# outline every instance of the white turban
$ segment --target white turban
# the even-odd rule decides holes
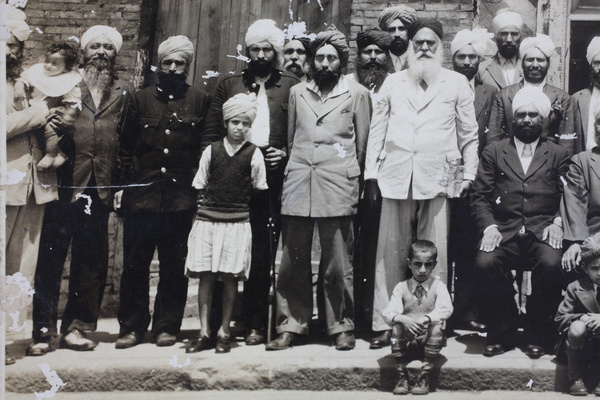
[[[251,25],[249,27],[246,34],[245,39],[246,46],[249,47],[254,44],[264,41],[268,41],[272,45],[276,52],[280,61],[280,65],[283,61],[283,49],[285,36],[283,31],[276,27],[275,21],[268,19],[262,19],[256,21]]]
[[[509,11],[499,10],[495,17],[492,21],[492,26],[495,36],[504,28],[508,26],[514,26],[520,31],[523,27],[524,23],[521,15],[515,12]]]
[[[490,42],[494,35],[492,33],[488,33],[486,29],[476,28],[471,31],[467,29],[459,31],[451,43],[451,54],[454,55],[459,50],[465,46],[472,45],[475,51],[479,56],[483,57]]]
[[[222,106],[223,117],[223,121],[227,121],[236,116],[242,114],[246,114],[253,123],[257,113],[257,102],[255,93],[246,94],[244,93],[239,93],[228,99]]]
[[[543,92],[540,88],[533,86],[525,86],[516,93],[512,103],[513,116],[519,108],[525,105],[531,104],[535,105],[542,118],[547,118],[551,110],[551,101]]]
[[[160,44],[157,51],[158,59],[158,63],[162,62],[163,58],[172,54],[177,54],[182,56],[186,61],[189,66],[193,58],[194,54],[194,48],[193,44],[188,37],[181,35],[177,36],[172,36],[167,39]]]
[[[12,6],[10,6],[8,11],[6,15],[6,25],[12,35],[18,40],[22,42],[28,39],[31,33],[29,25],[25,22],[26,16],[24,12]]]
[[[586,57],[589,64],[591,65],[592,61],[594,57],[600,54],[600,37],[596,35],[592,40],[588,46],[587,51]]]
[[[82,35],[80,43],[82,49],[85,49],[88,44],[93,40],[101,36],[104,36],[111,41],[115,48],[117,53],[119,52],[122,46],[123,40],[121,35],[115,28],[107,26],[101,25],[95,25],[90,28]]]
[[[535,37],[531,37],[527,38],[522,41],[519,49],[521,58],[524,58],[529,51],[535,48],[539,49],[549,60],[555,53],[555,46],[553,42],[549,36],[543,34],[537,33]]]

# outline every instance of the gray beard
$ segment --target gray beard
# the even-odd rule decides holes
[[[85,96],[92,89],[100,91],[104,94],[110,90],[114,81],[113,65],[103,66],[97,66],[93,61],[84,66],[84,72],[83,79],[87,85],[84,85],[82,95]]]

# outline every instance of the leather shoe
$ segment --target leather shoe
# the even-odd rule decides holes
[[[230,341],[230,337],[228,336],[219,336],[218,334],[217,338],[217,342],[215,348],[215,353],[226,353],[230,352],[231,348]]]
[[[487,357],[491,357],[499,355],[504,353],[513,348],[508,348],[504,346],[501,344],[496,344],[492,345],[486,345],[483,351],[483,355]]]
[[[26,355],[29,356],[42,356],[46,354],[52,350],[49,342],[39,342],[33,341],[27,346],[26,351]]]
[[[487,326],[486,325],[476,321],[466,321],[465,323],[465,327],[469,330],[480,332],[485,332],[487,328]]]
[[[381,348],[389,346],[391,342],[391,332],[390,330],[386,330],[371,339],[369,348],[372,349],[381,349]]]
[[[118,338],[115,344],[115,349],[123,349],[130,348],[137,345],[141,343],[144,337],[140,333],[136,332],[131,332],[126,334],[125,334]]]
[[[287,349],[293,347],[294,339],[294,333],[290,332],[282,332],[277,338],[269,342],[265,345],[266,350],[280,350]]]
[[[543,348],[538,346],[533,345],[529,345],[526,347],[525,354],[531,359],[538,359],[542,356],[546,354]]]
[[[87,338],[85,333],[78,329],[73,329],[65,335],[63,334],[61,338],[60,345],[61,347],[77,351],[89,351],[94,349],[97,345],[95,342]]]
[[[570,395],[579,396],[587,396],[588,392],[586,387],[582,379],[581,378],[574,381],[569,390]]]
[[[8,354],[8,351],[6,347],[5,348],[5,365],[11,365],[16,363],[16,358]]]
[[[594,392],[595,396],[600,396],[600,384],[595,388]]]
[[[166,332],[160,332],[156,337],[156,344],[158,347],[162,347],[173,346],[176,342],[176,336],[168,333]]]
[[[202,336],[200,337],[199,337],[190,344],[186,349],[186,353],[192,353],[199,352],[206,349],[210,348],[210,339],[206,336]]]
[[[352,331],[345,332],[338,333],[335,339],[335,346],[336,350],[351,350],[355,348],[355,337]]]
[[[258,345],[264,342],[264,335],[260,330],[254,329],[250,329],[246,337],[245,338],[245,344],[249,346]]]

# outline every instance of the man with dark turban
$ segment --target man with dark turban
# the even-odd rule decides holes
[[[82,93],[82,109],[73,125],[72,130],[61,139],[61,148],[69,157],[69,161],[57,170],[59,185],[59,201],[48,204],[43,227],[35,279],[33,311],[33,342],[28,349],[28,355],[42,355],[49,351],[50,338],[57,335],[58,304],[61,276],[70,244],[71,257],[68,301],[63,314],[61,328],[61,347],[79,351],[93,350],[97,344],[84,333],[96,329],[107,276],[108,262],[108,235],[109,215],[112,210],[112,189],[116,183],[118,148],[123,116],[131,93],[129,85],[118,78],[115,72],[116,57],[123,44],[121,34],[113,27],[98,25],[90,28],[83,34],[80,41],[83,58],[83,63],[79,71],[83,78],[80,86]]]
[[[308,60],[311,56],[310,49],[311,37],[314,37],[314,34],[306,34],[306,22],[293,22],[287,29],[285,35],[285,43],[283,49],[283,57],[284,61],[283,68],[288,71],[294,74],[304,82],[308,77],[309,69]]]
[[[400,5],[398,6],[385,8],[381,13],[378,19],[378,23],[381,30],[389,33],[392,38],[392,42],[390,46],[390,57],[395,70],[397,72],[406,68],[406,51],[408,47],[408,28],[412,22],[416,19],[416,11],[408,6]]]
[[[276,288],[277,324],[278,337],[267,344],[266,350],[280,350],[292,346],[297,335],[307,335],[313,309],[311,283],[311,247],[315,223],[318,229],[321,247],[322,284],[324,295],[327,332],[335,341],[336,350],[349,350],[354,348],[353,255],[354,236],[353,223],[359,196],[359,181],[363,166],[370,116],[370,100],[368,90],[343,76],[342,69],[346,66],[349,49],[345,36],[333,26],[317,35],[312,45],[311,73],[313,80],[295,85],[290,92],[288,139],[290,155],[282,195],[282,229],[283,251]]]
[[[121,166],[120,185],[123,189],[114,194],[114,207],[124,218],[123,244],[124,261],[120,287],[120,305],[118,315],[120,330],[115,348],[122,349],[132,347],[143,341],[150,322],[149,303],[149,267],[156,249],[158,253],[160,278],[152,318],[152,330],[157,346],[174,346],[181,325],[187,296],[188,280],[185,275],[185,261],[187,253],[187,241],[196,210],[197,192],[191,185],[200,159],[204,119],[209,109],[211,98],[205,91],[190,86],[185,82],[194,56],[194,46],[186,36],[172,36],[158,46],[158,83],[139,91],[130,100],[120,141],[119,157]]]
[[[479,79],[483,82],[497,87],[498,90],[518,82],[522,76],[521,61],[519,55],[519,47],[522,37],[524,25],[523,19],[521,15],[508,9],[502,9],[497,12],[495,17],[492,21],[492,30],[498,50],[494,56],[481,64],[479,74]]]
[[[499,91],[494,99],[490,116],[489,129],[486,136],[486,145],[504,138],[513,136],[513,115],[512,100],[517,92],[525,86],[531,86],[536,87],[545,93],[552,103],[552,115],[544,115],[544,130],[543,135],[549,139],[565,147],[571,155],[575,155],[577,142],[574,125],[573,110],[569,94],[561,89],[546,83],[546,77],[552,57],[555,53],[555,48],[551,39],[546,35],[539,33],[534,37],[525,38],[521,43],[519,50],[522,63],[523,79],[518,83],[506,87]]]
[[[203,144],[203,148],[212,142],[222,139],[225,135],[222,117],[222,105],[235,94],[252,92],[256,93],[258,106],[256,119],[247,140],[261,149],[264,155],[267,171],[268,190],[261,191],[252,198],[250,204],[250,220],[253,236],[251,270],[249,278],[244,284],[242,316],[245,320],[247,328],[245,341],[247,345],[257,345],[263,343],[267,326],[271,263],[275,256],[273,249],[277,249],[281,227],[281,192],[287,155],[288,103],[290,88],[300,81],[295,75],[281,69],[283,61],[284,32],[277,28],[273,20],[258,20],[249,27],[245,38],[247,55],[249,59],[248,67],[240,73],[228,76],[219,83],[206,120]],[[272,232],[269,227],[273,223]]]
[[[366,157],[365,178],[365,197],[374,209],[382,201],[381,219],[376,260],[375,285],[372,328],[378,334],[371,340],[371,349],[390,345],[390,328],[383,318],[382,312],[389,302],[394,287],[406,278],[408,251],[414,237],[434,242],[438,248],[437,265],[432,275],[446,284],[447,278],[447,240],[450,210],[448,198],[466,196],[476,172],[478,157],[477,123],[473,105],[473,92],[466,78],[456,72],[441,67],[443,26],[436,20],[415,20],[409,31],[408,69],[394,74],[387,78],[378,94],[379,100],[374,106]]]
[[[391,62],[389,51],[392,39],[388,33],[375,29],[370,29],[358,33],[356,41],[358,48],[358,56],[356,68],[356,72],[347,75],[348,78],[357,81],[368,89],[373,93],[378,92],[385,79],[393,69]]]
[[[487,343],[482,354],[489,357],[501,354],[515,347],[517,332],[518,310],[515,300],[514,279],[510,269],[531,269],[532,293],[528,298],[525,318],[525,352],[530,358],[535,359],[551,352],[555,343],[556,331],[553,325],[553,318],[561,298],[561,252],[563,236],[559,207],[563,191],[564,176],[569,168],[569,156],[567,150],[546,139],[542,134],[543,120],[550,114],[551,101],[538,87],[526,86],[515,94],[512,104],[514,119],[513,125],[514,136],[488,145],[483,151],[471,197],[472,216],[482,237],[476,259],[474,294],[481,308],[487,327]]]

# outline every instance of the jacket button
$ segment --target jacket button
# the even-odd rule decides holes
[[[316,170],[317,168],[316,164],[315,166],[314,164],[312,167],[313,170]]]
[[[166,173],[166,168],[164,167],[162,167],[161,170],[162,173]]]
[[[148,124],[146,124],[145,123],[144,128],[148,128]]]
[[[171,132],[169,129],[166,129],[165,132],[168,136]]]
[[[170,153],[169,152],[169,149],[167,148],[166,148],[162,151],[166,154]]]
[[[316,148],[320,147],[319,146],[319,144],[317,143],[313,146]]]
[[[523,201],[526,202],[528,201],[527,198],[524,198]]]
[[[174,99],[174,96],[173,95],[169,95],[168,97],[170,100]]]
[[[195,123],[193,121],[191,124],[192,127],[195,127]]]

